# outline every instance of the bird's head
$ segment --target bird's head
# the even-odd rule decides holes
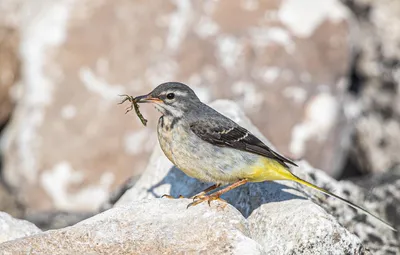
[[[175,117],[181,117],[187,112],[191,110],[196,108],[199,103],[201,103],[199,99],[191,88],[184,84],[176,82],[169,82],[158,85],[153,91],[146,95],[136,97],[137,103],[151,103],[164,115]]]

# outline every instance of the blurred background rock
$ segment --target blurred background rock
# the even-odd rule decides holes
[[[396,0],[302,0],[185,1],[181,0],[160,1],[102,0],[0,0],[0,99],[1,153],[2,157],[0,197],[4,193],[10,206],[4,206],[0,198],[0,210],[22,218],[36,213],[58,211],[85,213],[95,212],[108,198],[110,193],[131,177],[139,175],[145,169],[156,142],[157,111],[145,106],[140,109],[149,120],[148,127],[143,127],[133,114],[124,115],[124,106],[117,106],[118,94],[138,95],[148,92],[160,83],[173,80],[189,84],[205,103],[224,97],[238,102],[252,121],[280,152],[295,159],[307,159],[314,167],[322,169],[335,178],[362,178],[363,182],[371,174],[386,174],[400,162],[400,2]]]

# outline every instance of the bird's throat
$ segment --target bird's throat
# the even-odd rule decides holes
[[[170,131],[180,122],[182,118],[178,117],[174,117],[170,115],[162,115],[159,120],[159,124],[162,129],[166,131]]]

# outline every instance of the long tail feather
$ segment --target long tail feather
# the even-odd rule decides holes
[[[371,213],[365,209],[345,199],[326,190],[310,183],[297,177],[298,176],[293,176],[296,178],[290,179],[304,185],[310,187],[319,191],[327,195],[335,198],[340,200],[341,201],[354,208],[361,211],[367,215],[371,216],[379,221],[385,225],[392,230],[396,232],[398,231],[393,227],[390,224],[379,217]]]

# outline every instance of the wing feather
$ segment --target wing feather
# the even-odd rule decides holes
[[[294,162],[281,155],[274,151],[247,130],[233,122],[225,123],[221,123],[211,119],[206,120],[208,121],[200,120],[195,122],[190,125],[191,131],[203,140],[217,146],[228,147],[256,154],[276,160],[283,165],[287,167],[286,163],[297,166]]]

